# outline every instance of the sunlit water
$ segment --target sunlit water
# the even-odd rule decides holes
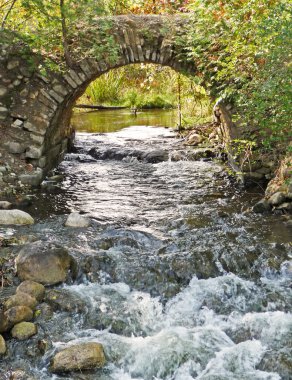
[[[63,286],[78,300],[82,300],[85,306],[77,312],[57,312],[47,321],[39,320],[39,336],[24,346],[13,345],[14,355],[5,365],[14,368],[24,368],[36,379],[171,380],[274,380],[291,378],[291,344],[292,340],[291,297],[291,232],[280,216],[263,216],[245,212],[260,196],[258,190],[245,191],[230,181],[220,164],[206,160],[193,161],[171,129],[133,125],[121,128],[114,125],[111,133],[100,133],[96,127],[88,127],[93,134],[84,131],[87,116],[80,116],[83,132],[77,134],[77,151],[68,155],[58,170],[65,175],[63,182],[56,187],[47,186],[38,194],[30,211],[37,219],[36,225],[17,229],[17,233],[35,235],[38,239],[52,241],[67,247],[80,263],[80,274],[75,284]],[[56,350],[78,342],[96,341],[103,344],[107,360],[107,366],[102,370],[60,377],[50,374],[47,367]],[[92,225],[87,229],[70,229],[63,226],[67,213],[75,210],[82,211],[93,218]],[[33,345],[41,338],[50,341],[50,347],[43,357],[31,355]],[[162,162],[149,162],[149,152],[164,150],[165,156]],[[108,130],[102,121],[101,131]]]

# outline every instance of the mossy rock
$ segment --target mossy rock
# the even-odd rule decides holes
[[[0,355],[4,355],[6,352],[6,343],[3,337],[2,336],[1,334],[0,336]]]
[[[33,297],[39,301],[42,301],[44,297],[45,291],[45,287],[41,284],[34,281],[29,280],[25,280],[27,281],[23,281],[17,288],[16,291],[17,293],[21,292],[22,293],[26,293],[32,297]]]
[[[18,292],[18,293],[8,298],[4,304],[5,311],[13,307],[18,306],[26,306],[33,310],[34,310],[37,305],[37,300],[33,297],[26,293],[20,292]]]
[[[16,324],[11,331],[11,333],[12,337],[17,339],[19,340],[23,340],[27,339],[36,334],[37,334],[37,327],[34,323],[28,322],[23,322]]]

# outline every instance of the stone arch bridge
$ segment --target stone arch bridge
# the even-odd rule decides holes
[[[185,47],[185,36],[189,23],[187,16],[173,17],[152,16],[121,16],[99,19],[89,27],[82,26],[70,48],[75,67],[68,69],[63,73],[57,73],[51,70],[44,70],[43,60],[32,53],[22,54],[23,44],[19,42],[12,44],[0,38],[0,180],[0,184],[23,185],[38,185],[49,170],[56,166],[66,151],[73,132],[70,126],[70,120],[73,106],[91,82],[104,73],[112,69],[133,63],[154,63],[170,67],[179,72],[192,74],[196,72],[194,65],[187,58]],[[32,66],[31,61],[37,62]],[[8,168],[13,167],[13,172]]]

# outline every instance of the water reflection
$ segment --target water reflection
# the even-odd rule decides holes
[[[72,124],[76,131],[94,133],[105,133],[118,131],[123,128],[135,125],[136,126],[154,126],[175,127],[177,122],[177,110],[151,110],[139,111],[136,116],[128,109],[123,110],[102,110],[90,112],[75,113],[72,119]]]

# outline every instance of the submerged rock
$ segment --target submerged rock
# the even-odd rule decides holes
[[[1,334],[0,336],[0,355],[4,355],[6,352],[6,343],[3,337],[2,336]]]
[[[27,213],[23,211],[15,209],[11,210],[0,210],[0,224],[5,225],[27,225],[34,224],[34,219]]]
[[[70,273],[74,273],[76,266],[75,260],[69,254],[67,250],[61,247],[50,244],[45,244],[42,242],[36,242],[23,247],[20,251],[16,259],[16,267],[18,276],[22,280],[31,280],[47,285],[52,285],[66,281],[69,277]]]
[[[86,370],[96,368],[100,368],[105,365],[105,357],[102,345],[101,344],[92,342],[93,343],[84,343],[72,346],[65,349],[56,354],[51,363],[51,371],[57,373]]]
[[[267,200],[266,199],[262,199],[253,206],[253,211],[256,213],[262,213],[267,212],[271,210],[271,206]]]
[[[65,226],[70,227],[88,227],[90,224],[90,219],[81,215],[77,212],[74,212],[69,215],[65,223]]]
[[[85,309],[86,305],[84,301],[78,295],[71,291],[64,289],[56,290],[58,289],[53,289],[48,291],[45,298],[45,302],[47,302],[54,310],[58,310],[72,312],[76,312],[80,313],[81,312]]]
[[[36,334],[37,334],[37,327],[34,323],[28,322],[21,322],[17,324],[16,324],[11,331],[11,336],[19,340],[23,340],[27,339]]]
[[[34,281],[29,280],[25,280],[27,281],[23,281],[18,287],[17,286],[16,293],[25,293],[33,297],[39,301],[42,301],[43,298],[45,293],[45,287],[41,284]]]
[[[142,159],[147,162],[150,163],[156,163],[163,162],[168,160],[168,152],[161,150],[154,150],[150,152],[148,152],[142,155]]]

